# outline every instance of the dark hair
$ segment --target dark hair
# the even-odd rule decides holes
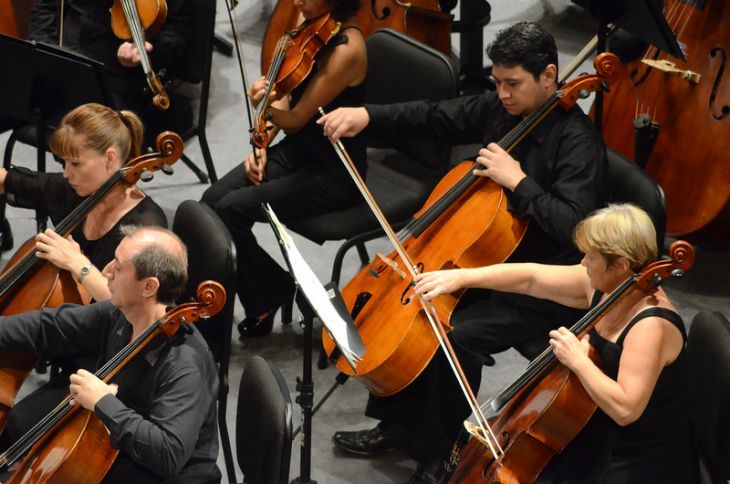
[[[187,250],[183,242],[173,233],[166,229],[154,227],[121,226],[121,232],[126,237],[134,236],[138,231],[155,231],[173,238],[180,244],[181,253],[174,253],[160,244],[150,243],[132,256],[132,260],[138,281],[147,277],[156,277],[159,282],[159,286],[156,297],[158,302],[171,305],[184,292],[187,282],[188,276],[187,272],[188,268]]]
[[[361,0],[328,0],[328,2],[331,7],[331,12],[334,19],[340,22],[344,22],[353,16],[358,10],[361,4]]]
[[[556,45],[553,37],[541,26],[533,22],[520,22],[498,32],[496,39],[487,47],[487,53],[493,64],[508,67],[521,66],[533,75],[536,80],[549,64],[559,65]]]

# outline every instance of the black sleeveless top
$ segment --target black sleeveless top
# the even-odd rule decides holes
[[[687,371],[686,352],[683,347],[675,361],[662,369],[651,397],[642,415],[634,423],[621,427],[598,408],[581,434],[567,446],[561,455],[555,457],[539,478],[538,483],[660,483],[692,484],[697,481],[697,461],[691,441],[687,384]],[[602,371],[616,381],[624,341],[627,335],[638,322],[649,317],[660,317],[672,323],[680,332],[686,345],[687,334],[682,319],[676,312],[663,308],[654,307],[641,311],[624,328],[615,343],[602,337],[594,329],[590,333],[590,341],[600,356]],[[592,306],[596,305],[602,294],[596,291]]]
[[[330,142],[324,135],[322,126],[315,124],[320,114],[315,114],[301,130],[287,135],[276,147],[284,150],[288,159],[295,158],[294,163],[297,167],[306,170],[326,170],[338,176],[349,179],[348,175]],[[331,102],[322,108],[327,113],[339,107],[358,107],[364,104],[364,82],[356,86],[348,87],[344,90]],[[364,176],[366,167],[365,162],[365,146],[360,136],[341,140],[360,173]],[[303,95],[317,68],[316,61],[311,72],[304,81],[291,92],[291,107],[295,106]],[[339,45],[349,42],[347,37],[341,31],[327,43],[317,54],[318,59]]]

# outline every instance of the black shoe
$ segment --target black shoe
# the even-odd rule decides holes
[[[415,473],[411,477],[408,482],[408,484],[438,484],[443,476],[445,469],[442,459],[426,459],[428,460],[421,461]]]
[[[4,252],[9,250],[13,248],[14,243],[14,239],[12,231],[9,222],[7,218],[3,217],[0,221],[0,252]]]
[[[386,426],[381,423],[372,429],[359,431],[343,431],[335,432],[332,438],[333,445],[342,450],[354,454],[372,456],[395,450],[403,446],[404,442],[403,433],[403,429],[399,427]]]
[[[246,317],[245,319],[238,323],[239,338],[252,337],[260,337],[268,335],[272,330],[275,316],[278,308],[274,308],[265,318],[260,319],[253,317]]]

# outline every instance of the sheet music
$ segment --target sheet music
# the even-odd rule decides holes
[[[348,313],[342,316],[334,306],[329,295],[317,277],[302,256],[291,237],[284,228],[269,205],[264,203],[264,209],[268,217],[280,243],[291,272],[300,288],[307,298],[310,304],[341,351],[343,356],[354,371],[366,350],[362,341]]]

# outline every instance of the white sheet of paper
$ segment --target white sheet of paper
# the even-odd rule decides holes
[[[293,241],[267,203],[266,209],[278,232],[280,240],[284,243],[293,275],[314,310],[340,349],[343,355],[352,368],[356,371],[357,362],[361,361],[365,350],[364,346],[357,333],[353,335],[347,331],[347,322],[342,318],[333,305],[327,292],[319,280],[296,247]]]

